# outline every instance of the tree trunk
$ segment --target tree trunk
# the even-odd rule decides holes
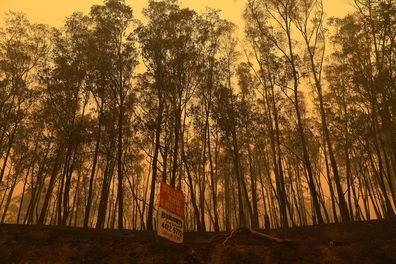
[[[38,221],[38,224],[41,225],[45,224],[45,220],[47,213],[48,207],[52,194],[56,179],[57,176],[60,168],[60,164],[63,154],[62,155],[63,150],[61,146],[59,146],[57,150],[57,152],[54,163],[53,169],[51,175],[50,180],[46,194],[40,214]]]
[[[86,227],[87,229],[90,216],[90,212],[92,204],[93,191],[93,184],[96,171],[96,167],[98,158],[100,144],[101,136],[101,131],[103,115],[103,102],[99,110],[99,117],[97,134],[95,147],[93,161],[90,178],[89,185],[88,195],[83,225],[85,229]]]
[[[157,175],[157,167],[158,157],[160,145],[161,125],[162,125],[162,117],[164,109],[164,105],[162,97],[162,92],[159,92],[158,98],[159,102],[159,106],[157,116],[156,124],[155,139],[155,143],[152,164],[152,173],[150,193],[149,205],[147,217],[147,230],[149,231],[153,230],[153,212],[154,206],[155,190]]]

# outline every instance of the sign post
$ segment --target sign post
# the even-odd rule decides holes
[[[183,192],[172,187],[164,182],[160,182],[160,197],[158,215],[158,221],[157,232],[158,236],[163,237],[177,243],[183,243],[184,219],[184,197]]]

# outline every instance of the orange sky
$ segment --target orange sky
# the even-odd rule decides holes
[[[54,26],[62,26],[65,17],[76,11],[88,12],[90,7],[94,4],[101,4],[103,0],[0,0],[0,21],[4,17],[4,13],[9,10],[17,11],[21,11],[27,14],[28,18],[33,22],[37,22],[47,24]],[[207,6],[214,8],[221,9],[223,13],[223,17],[233,22],[241,27],[243,26],[241,16],[246,0],[182,0],[181,2],[183,6],[192,8],[197,11],[201,11]],[[352,0],[324,0],[325,10],[328,16],[342,16],[352,10]],[[141,18],[141,9],[147,5],[147,0],[126,0],[126,3],[132,6],[136,18]]]

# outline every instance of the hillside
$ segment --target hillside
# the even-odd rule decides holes
[[[0,225],[0,257],[1,263],[157,263],[305,263],[396,263],[396,221],[371,221],[371,222],[342,225],[331,225],[293,228],[286,231],[278,230],[272,230],[269,235],[287,239],[288,243],[276,243],[255,236],[245,231],[234,232],[232,236],[224,233],[185,233],[185,243],[180,245],[172,243],[157,237],[154,233],[139,231],[98,230],[77,228],[41,226]]]

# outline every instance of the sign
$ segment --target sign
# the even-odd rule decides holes
[[[184,196],[182,191],[178,190],[163,182],[160,182],[160,197],[158,215],[158,221],[157,232],[158,236],[163,237],[177,243],[183,243],[184,213]]]

